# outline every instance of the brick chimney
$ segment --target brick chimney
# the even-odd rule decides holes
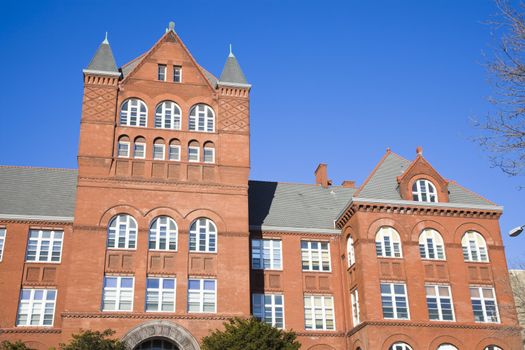
[[[347,188],[355,188],[355,181],[348,180],[344,180],[341,185],[342,187]]]
[[[320,185],[324,188],[327,188],[332,185],[332,181],[328,179],[327,170],[327,165],[323,163],[320,163],[315,171],[316,185]]]

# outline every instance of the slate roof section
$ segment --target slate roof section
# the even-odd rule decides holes
[[[5,166],[0,166],[0,215],[4,217],[11,216],[40,217],[38,216],[72,218],[74,213],[77,179],[77,170],[69,169],[59,169]]]
[[[222,83],[237,84],[246,85],[248,84],[245,76],[235,56],[231,52],[227,59],[219,80]]]
[[[84,71],[90,72],[97,72],[115,74],[120,74],[115,61],[109,42],[105,39],[101,44],[90,62],[88,66]]]
[[[356,189],[336,186],[326,188],[311,184],[297,184],[259,181],[249,181],[249,220],[251,229],[258,229],[263,228],[267,230],[271,228],[287,230],[292,228],[297,231],[312,232],[312,230],[329,233],[335,229],[334,224],[338,214],[351,199]]]

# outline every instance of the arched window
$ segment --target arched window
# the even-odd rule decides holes
[[[354,243],[353,238],[350,236],[348,236],[347,243],[347,255],[348,267],[352,266],[355,262],[355,258]]]
[[[117,155],[120,158],[128,158],[130,154],[130,144],[129,137],[125,135],[121,135],[118,140]]]
[[[388,349],[391,350],[412,350],[412,349],[408,344],[400,342],[394,344]]]
[[[181,159],[181,149],[180,142],[178,139],[174,139],[170,141],[169,148],[168,156],[170,161],[180,161]]]
[[[149,250],[167,250],[176,251],[177,247],[178,229],[175,221],[171,218],[167,216],[159,216],[153,220],[150,226],[149,233]]]
[[[216,226],[213,221],[207,218],[199,218],[192,223],[190,227],[189,246],[189,250],[193,252],[217,252],[217,230]]]
[[[188,147],[188,161],[191,162],[200,162],[200,145],[198,141],[194,140],[193,140],[189,142]]]
[[[394,228],[390,227],[381,227],[376,236],[376,252],[378,257],[393,257],[398,258],[402,257],[401,244],[400,237],[398,233]]]
[[[153,151],[153,159],[156,160],[164,160],[165,158],[165,143],[163,139],[162,138],[158,138],[154,140]]]
[[[430,229],[425,229],[420,235],[419,240],[419,244],[420,258],[424,259],[445,260],[444,244],[442,236],[436,230]]]
[[[133,158],[140,159],[144,159],[146,154],[146,139],[140,136],[135,138],[134,143],[133,154]]]
[[[436,349],[439,350],[459,350],[454,345],[450,344],[442,344]]]
[[[215,163],[215,147],[213,142],[209,141],[204,143],[203,152],[204,162],[207,163]]]
[[[483,350],[504,350],[500,347],[495,345],[490,345],[484,348],[486,349]]]
[[[162,338],[152,338],[154,339],[149,339],[141,343],[136,347],[135,346],[134,350],[178,350],[179,348],[178,346],[173,343],[169,340]]]
[[[137,229],[137,224],[135,220],[132,216],[125,214],[119,214],[111,219],[108,228],[108,233],[107,248],[116,249],[136,249]]]
[[[420,179],[415,182],[412,187],[413,199],[414,201],[425,202],[438,202],[437,193],[435,186],[429,181],[424,179]]]
[[[191,108],[189,115],[189,130],[191,131],[214,132],[214,126],[215,116],[213,110],[208,105],[202,104],[197,104]]]
[[[120,114],[120,124],[123,126],[135,126],[146,127],[147,121],[147,107],[145,103],[141,100],[136,98],[131,98],[126,100],[125,100],[121,107]]]
[[[171,101],[163,101],[157,106],[155,116],[155,128],[159,128],[181,130],[181,110],[179,106],[175,102]]]
[[[480,262],[488,262],[489,260],[487,252],[487,248],[485,240],[482,235],[475,231],[467,231],[464,235],[461,242],[462,246],[464,259],[465,261]]]

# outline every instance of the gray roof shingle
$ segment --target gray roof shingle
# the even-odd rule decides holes
[[[116,74],[119,74],[116,63],[109,43],[106,38],[101,44],[90,62],[86,70],[89,71],[104,72]]]
[[[230,53],[227,59],[219,80],[224,83],[237,84],[247,84],[247,81],[243,72],[237,60],[234,55]]]

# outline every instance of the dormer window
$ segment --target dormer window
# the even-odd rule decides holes
[[[173,66],[173,82],[177,83],[181,83],[182,81],[182,67],[180,66]]]
[[[429,180],[421,179],[416,181],[413,185],[412,189],[413,199],[414,201],[425,202],[430,202],[434,203],[438,202],[437,196],[437,192],[435,187]]]
[[[167,66],[163,64],[159,64],[158,67],[158,80],[161,81],[166,81],[166,76]]]

